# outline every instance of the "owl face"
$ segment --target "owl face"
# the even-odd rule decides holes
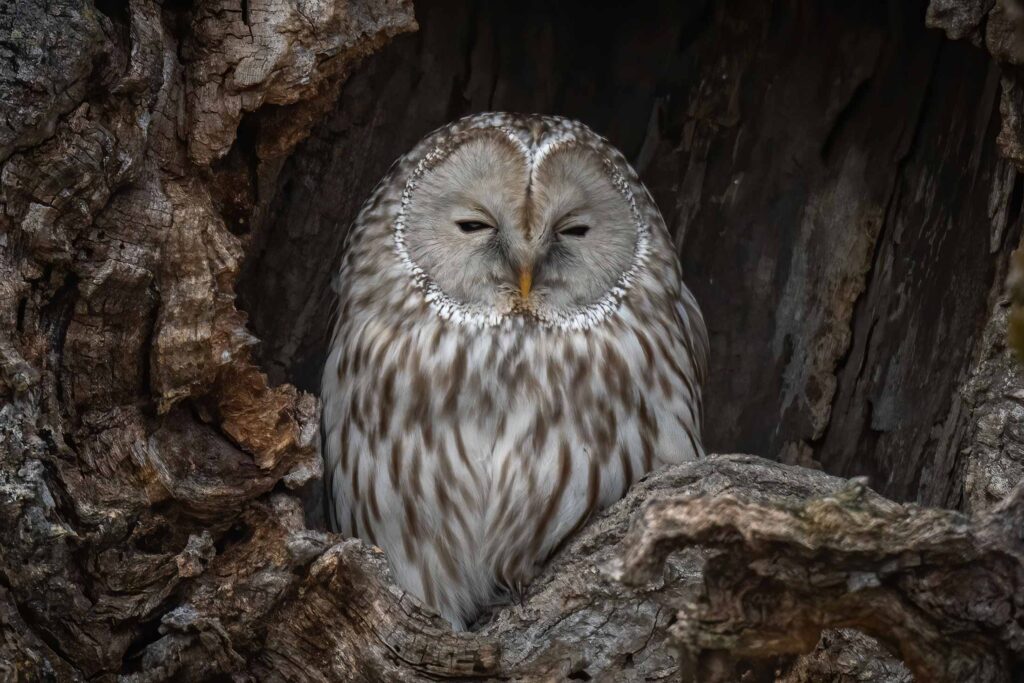
[[[424,282],[448,308],[498,321],[513,315],[545,322],[584,319],[613,304],[642,260],[646,230],[628,186],[616,166],[603,153],[608,144],[578,124],[566,129],[550,128],[551,119],[523,117],[515,124],[471,126],[426,154],[407,183],[398,228],[398,246]]]

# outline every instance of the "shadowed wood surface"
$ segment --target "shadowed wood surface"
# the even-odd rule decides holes
[[[736,681],[729,662],[738,657],[776,656],[783,652],[804,653],[817,642],[823,628],[855,628],[880,639],[900,655],[919,681],[1017,681],[1024,658],[1024,632],[1019,621],[1024,573],[1024,550],[1018,524],[1024,516],[1024,484],[993,510],[970,519],[954,511],[897,506],[853,480],[837,491],[794,504],[785,498],[752,500],[747,492],[724,491],[651,502],[627,540],[621,576],[628,583],[642,583],[659,574],[662,563],[673,551],[698,545],[711,550],[704,568],[705,578],[699,598],[682,609],[670,631],[696,669],[697,681]]]
[[[963,506],[968,456],[982,415],[959,393],[982,352],[977,342],[999,299],[1009,253],[1019,238],[1022,191],[1015,166],[999,157],[1000,69],[982,50],[925,27],[925,2],[799,2],[651,3],[629,14],[609,4],[477,3],[446,0],[417,7],[420,32],[401,37],[359,66],[335,106],[283,167],[264,222],[255,224],[240,286],[241,302],[262,342],[261,361],[273,379],[315,390],[325,349],[331,295],[328,284],[349,224],[378,178],[424,134],[458,116],[492,109],[562,114],[581,119],[625,152],[653,193],[679,246],[685,276],[705,312],[712,348],[705,439],[711,450],[750,452],[789,462],[814,463],[843,476],[868,476],[872,486],[892,497],[936,505]]]

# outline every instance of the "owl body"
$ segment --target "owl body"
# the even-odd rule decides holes
[[[367,202],[353,228],[338,279],[339,313],[322,384],[326,470],[332,521],[340,531],[382,547],[400,585],[437,610],[457,628],[464,628],[484,607],[522,589],[558,544],[599,510],[620,498],[634,481],[657,466],[702,457],[699,426],[708,341],[698,306],[681,280],[679,265],[659,211],[621,155],[583,125],[559,118],[492,114],[466,118],[430,135],[396,165]]]

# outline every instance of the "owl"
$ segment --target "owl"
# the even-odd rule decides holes
[[[333,526],[383,549],[398,584],[462,630],[489,606],[519,594],[553,550],[596,512],[622,497],[633,482],[656,467],[703,457],[700,429],[708,343],[701,311],[681,278],[681,268],[661,214],[623,155],[583,124],[560,117],[491,113],[466,117],[430,134],[395,164],[363,207],[351,231],[336,282],[338,312],[322,382],[325,479]]]

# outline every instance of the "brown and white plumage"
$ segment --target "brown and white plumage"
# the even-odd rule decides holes
[[[457,628],[463,628],[485,606],[526,584],[552,550],[590,515],[620,498],[634,481],[655,467],[700,457],[701,389],[706,371],[707,339],[699,307],[681,280],[680,267],[659,210],[621,154],[582,124],[556,117],[485,114],[465,118],[429,135],[395,165],[367,202],[352,229],[338,279],[339,313],[322,384],[327,483],[335,527],[384,548],[399,584],[436,609]]]

